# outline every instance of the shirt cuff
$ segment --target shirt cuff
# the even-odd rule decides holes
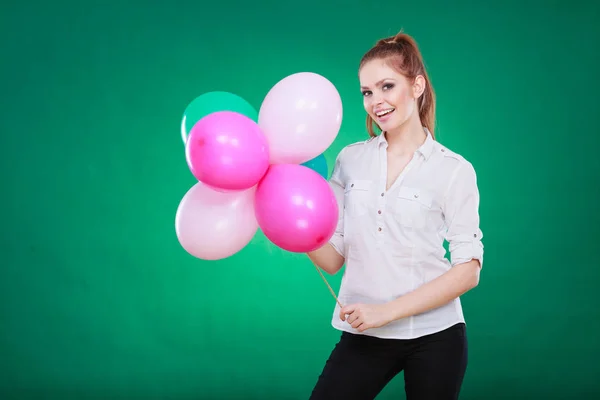
[[[339,254],[344,257],[345,257],[344,250],[343,252],[344,246],[343,235],[339,234],[340,233],[335,233],[329,241],[329,242],[336,251]]]
[[[450,242],[451,265],[453,266],[471,261],[475,259],[479,261],[481,268],[483,265],[483,259],[484,247],[481,240],[477,239],[462,237],[464,238],[458,238]]]

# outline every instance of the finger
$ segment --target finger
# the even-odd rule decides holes
[[[340,316],[341,315],[351,314],[354,311],[355,307],[355,305],[348,305],[346,306],[341,308],[340,312]]]
[[[353,315],[351,319],[349,317],[348,321],[350,325],[354,328],[356,328],[362,324],[363,322],[362,318],[359,318],[361,317],[357,315]]]
[[[363,320],[363,316],[360,311],[360,310],[356,309],[351,315],[351,319],[349,316],[348,318],[349,322],[353,322],[359,320]]]
[[[354,308],[346,307],[341,310],[340,311],[340,319],[343,321],[347,319],[354,311]]]

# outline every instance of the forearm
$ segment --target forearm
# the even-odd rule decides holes
[[[307,255],[315,265],[319,267],[326,272],[331,275],[336,274],[342,267],[345,261],[344,257],[339,254],[330,243],[324,244],[324,246],[317,250],[307,253]]]
[[[411,292],[394,300],[387,304],[393,320],[397,320],[428,311],[446,304],[477,286],[479,279],[480,264],[476,259],[472,261],[454,266],[446,273]]]

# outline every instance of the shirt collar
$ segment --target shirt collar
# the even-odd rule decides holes
[[[424,129],[427,135],[425,141],[416,151],[416,153],[421,154],[427,161],[432,154],[434,149],[434,141],[432,136],[429,130],[424,127]],[[385,145],[387,148],[387,141],[383,132],[377,136],[377,142],[378,146]]]

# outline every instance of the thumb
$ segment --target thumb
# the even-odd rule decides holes
[[[351,314],[354,310],[354,305],[349,305],[342,308],[341,307],[340,314],[340,319],[344,322],[346,318],[344,317],[348,314]]]

